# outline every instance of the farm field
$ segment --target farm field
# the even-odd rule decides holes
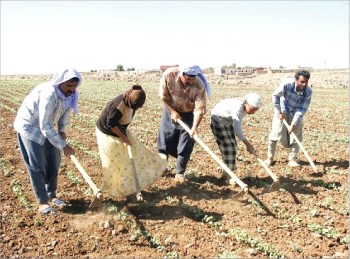
[[[62,161],[58,184],[58,197],[68,202],[68,206],[51,215],[45,216],[39,214],[26,170],[20,155],[15,132],[12,126],[16,113],[24,98],[35,85],[48,80],[40,78],[2,77],[0,87],[0,171],[0,225],[0,257],[29,257],[118,258],[122,257],[185,258],[212,257],[219,258],[349,258],[349,183],[348,179],[349,155],[349,71],[338,77],[330,70],[321,74],[311,73],[311,79],[315,80],[311,105],[305,119],[303,144],[319,170],[315,173],[301,151],[302,168],[291,168],[287,167],[288,150],[278,146],[276,154],[277,163],[269,168],[280,178],[281,188],[276,192],[267,192],[273,180],[255,158],[246,151],[242,142],[238,142],[238,177],[249,186],[249,193],[236,202],[230,198],[241,189],[237,186],[226,186],[220,176],[219,165],[197,142],[187,169],[189,182],[180,185],[174,181],[175,159],[169,158],[166,172],[150,187],[142,191],[144,199],[141,203],[137,202],[134,195],[121,199],[116,199],[104,194],[103,208],[97,212],[88,208],[93,198],[92,191],[72,162],[62,155]],[[107,101],[129,88],[135,81],[141,84],[146,91],[147,99],[143,108],[139,110],[129,128],[148,148],[156,153],[157,133],[163,107],[158,95],[158,78],[100,80],[90,77],[85,77],[80,87],[79,116],[71,116],[67,134],[68,141],[75,149],[77,159],[98,186],[102,183],[101,168],[95,135],[95,122]],[[222,82],[212,80],[212,95],[208,100],[208,111],[199,129],[199,137],[220,158],[220,153],[210,129],[210,109],[221,99],[241,96],[251,92],[258,92],[263,98],[263,106],[254,115],[245,117],[243,123],[244,133],[256,149],[260,158],[265,159],[273,110],[271,95],[279,80],[286,76],[281,74],[269,79],[269,75],[262,76],[267,83],[259,83],[259,78]],[[325,83],[324,78],[333,77],[333,85],[341,84],[348,87],[341,88]]]

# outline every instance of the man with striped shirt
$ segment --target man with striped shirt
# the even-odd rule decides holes
[[[65,131],[70,111],[78,112],[78,94],[77,89],[82,80],[80,74],[73,68],[58,71],[49,82],[43,83],[34,88],[24,100],[16,116],[14,123],[14,128],[17,132],[20,151],[28,172],[31,184],[39,206],[39,212],[43,214],[49,214],[55,211],[49,204],[49,202],[57,206],[65,206],[64,202],[56,197],[57,181],[59,168],[61,161],[61,151],[65,156],[69,157],[75,153],[72,147],[67,143]]]
[[[312,90],[308,83],[310,77],[310,73],[304,69],[295,73],[295,79],[293,80],[286,81],[279,85],[274,91],[272,95],[272,99],[274,107],[274,114],[272,124],[272,128],[269,136],[268,157],[264,162],[268,165],[273,165],[275,162],[274,157],[276,149],[277,141],[280,140],[282,147],[290,148],[289,161],[288,165],[292,167],[296,167],[300,166],[297,159],[297,155],[299,151],[299,146],[295,140],[289,136],[292,131],[301,142],[302,140],[302,136],[303,118],[309,107],[312,95]],[[290,126],[289,131],[283,123],[284,119]]]

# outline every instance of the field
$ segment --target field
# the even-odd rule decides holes
[[[169,159],[167,172],[147,189],[143,190],[144,202],[138,203],[133,195],[122,199],[114,199],[105,194],[103,208],[96,212],[88,208],[93,198],[91,190],[71,160],[63,156],[58,185],[58,196],[70,204],[53,215],[43,216],[38,213],[28,176],[19,151],[15,132],[12,126],[17,110],[25,97],[35,85],[47,80],[39,77],[7,77],[1,79],[0,112],[0,161],[1,165],[0,180],[1,225],[0,234],[0,257],[29,257],[118,258],[122,257],[189,258],[207,257],[224,258],[318,258],[325,257],[348,258],[349,231],[348,227],[349,207],[348,177],[349,155],[349,88],[332,87],[319,78],[334,77],[348,87],[348,71],[342,76],[347,83],[328,70],[329,74],[315,73],[313,79],[326,85],[315,84],[311,106],[305,118],[303,144],[319,170],[315,173],[301,151],[300,156],[304,166],[292,169],[287,166],[288,150],[278,146],[276,157],[277,163],[269,168],[280,178],[281,188],[276,192],[268,192],[272,179],[254,157],[247,153],[242,142],[238,142],[239,147],[237,176],[249,186],[249,193],[236,203],[231,197],[241,189],[237,186],[227,186],[220,177],[219,166],[197,142],[186,172],[191,180],[184,184],[178,184],[173,181],[175,160]],[[75,148],[76,157],[98,186],[102,182],[101,168],[95,135],[95,122],[106,102],[132,85],[133,81],[139,81],[146,91],[147,99],[143,108],[139,110],[130,128],[150,150],[156,152],[157,132],[163,106],[158,96],[158,78],[100,80],[87,76],[80,88],[80,115],[71,117],[67,134],[70,144]],[[221,99],[242,96],[254,90],[263,96],[263,106],[255,115],[244,117],[243,129],[247,137],[255,147],[261,159],[265,159],[273,108],[271,101],[271,94],[279,80],[286,75],[274,75],[273,79],[266,75],[260,77],[270,83],[258,84],[259,78],[234,80],[211,80],[213,93],[208,102],[208,111],[199,129],[199,137],[216,155],[221,156],[210,130],[210,109]]]

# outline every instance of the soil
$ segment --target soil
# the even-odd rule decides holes
[[[27,173],[19,151],[15,132],[11,124],[24,97],[41,79],[30,79],[7,78],[1,82],[0,110],[1,114],[0,133],[1,185],[0,194],[1,210],[0,257],[40,257],[104,258],[177,257],[265,258],[274,257],[301,258],[348,258],[349,229],[348,180],[349,152],[348,89],[313,88],[314,94],[311,105],[305,120],[303,144],[317,167],[315,172],[305,157],[300,151],[301,167],[291,168],[287,167],[288,150],[278,146],[275,165],[269,167],[279,178],[282,187],[277,191],[268,192],[273,180],[255,158],[247,153],[243,143],[239,142],[237,175],[249,188],[249,192],[235,202],[232,196],[243,190],[238,186],[228,186],[221,177],[219,165],[197,142],[187,169],[188,182],[179,184],[174,181],[175,158],[169,158],[166,173],[150,187],[142,191],[144,200],[139,203],[134,195],[118,199],[104,193],[101,209],[92,209],[88,207],[94,199],[90,189],[72,162],[63,156],[58,181],[58,196],[67,202],[67,207],[57,208],[55,214],[41,215],[38,211]],[[130,82],[109,81],[103,82],[87,78],[80,90],[80,116],[72,116],[67,133],[76,151],[76,157],[97,185],[102,184],[101,168],[94,131],[94,122],[105,103],[113,96],[129,86]],[[239,85],[213,85],[213,96],[207,101],[209,110],[221,99],[245,94],[257,90],[263,97],[263,106],[255,115],[244,117],[243,129],[247,137],[256,148],[261,159],[265,159],[267,140],[272,117],[271,93],[275,87],[246,85],[243,78]],[[162,105],[157,96],[158,81],[141,82],[147,92],[147,104],[140,110],[130,128],[151,150],[156,151],[157,131],[160,120]],[[201,124],[199,137],[220,158],[219,151],[210,130],[210,115],[209,111]]]

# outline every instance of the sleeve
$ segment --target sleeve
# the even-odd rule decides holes
[[[312,92],[311,87],[308,92],[305,95],[302,102],[301,103],[300,107],[295,114],[294,113],[293,119],[291,123],[292,124],[296,125],[306,113],[308,109],[311,102]]]
[[[122,117],[123,115],[117,107],[112,107],[110,111],[108,112],[106,126],[110,128],[111,128],[115,127],[119,125],[119,121]]]
[[[242,129],[242,120],[243,116],[241,111],[239,110],[238,110],[234,112],[233,111],[232,116],[234,130],[236,135],[241,141],[245,139],[245,136]]]
[[[196,94],[195,103],[194,113],[201,114],[205,114],[206,112],[206,95],[204,87],[199,90],[197,96]]]
[[[68,120],[69,114],[71,110],[72,109],[67,109],[69,110],[66,110],[59,120],[58,123],[58,132],[65,132],[65,129],[68,123]]]
[[[53,95],[49,96],[48,96],[43,95],[39,96],[39,126],[42,133],[55,147],[61,150],[67,145],[66,141],[63,140],[57,131],[54,130],[53,120],[54,114],[54,109],[57,108],[56,105],[57,101],[55,99]],[[67,122],[63,122],[65,118],[61,118],[60,120],[60,124],[63,125]]]
[[[285,105],[283,105],[284,98],[282,98],[284,94],[284,89],[285,85],[284,84],[280,84],[273,92],[272,97],[272,102],[275,108],[275,112],[282,113],[284,112],[284,109]]]
[[[159,95],[162,100],[170,100],[171,98],[169,90],[167,86],[168,84],[168,77],[166,73],[165,72],[162,76],[161,81],[160,79]]]

